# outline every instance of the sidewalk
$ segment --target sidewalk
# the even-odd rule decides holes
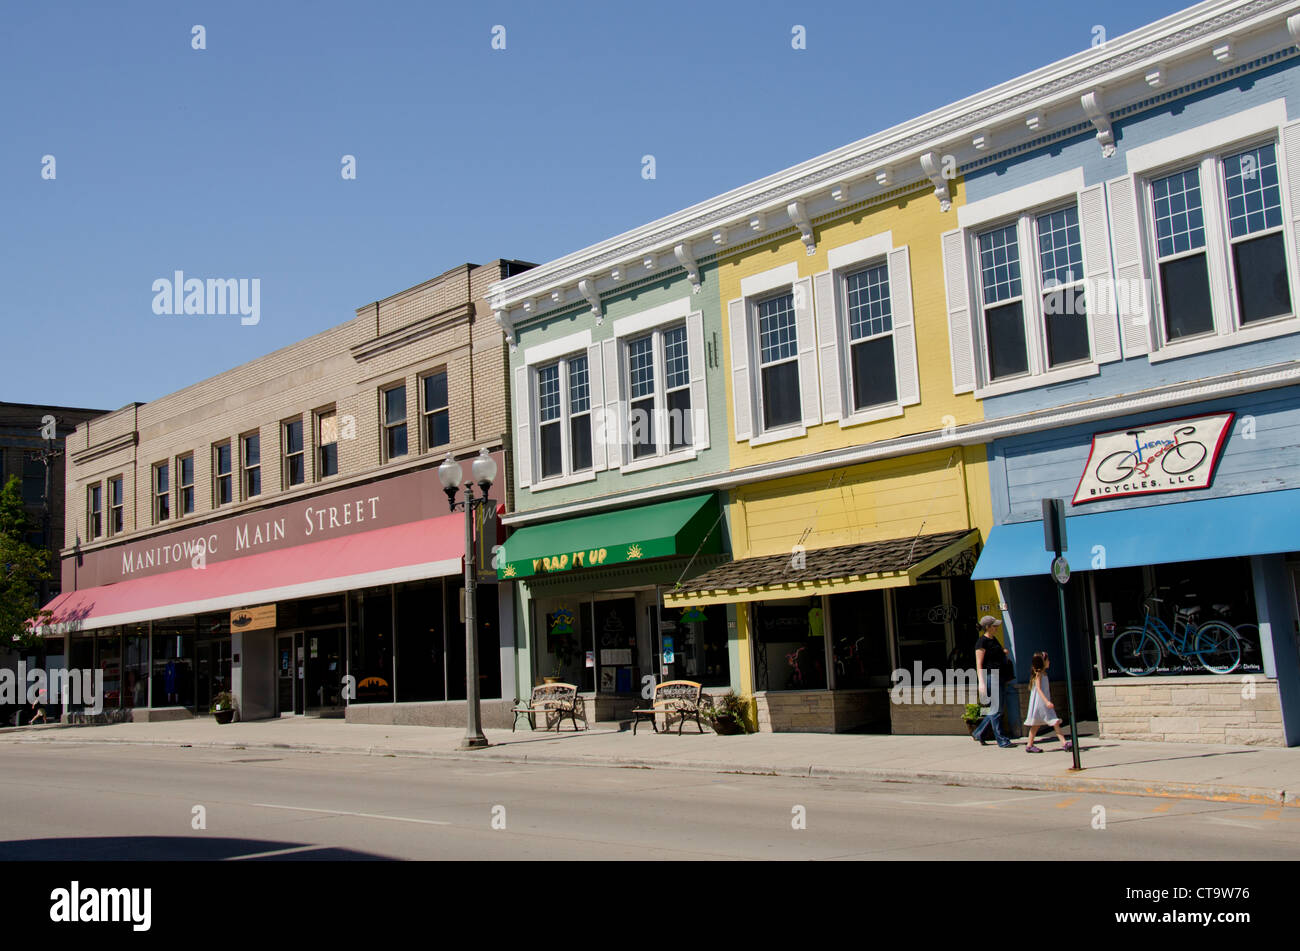
[[[1089,735],[1082,738],[1083,773],[1071,773],[1072,758],[1052,741],[1041,755],[1026,755],[1023,738],[1010,750],[976,744],[967,737],[781,733],[726,736],[703,734],[635,735],[599,723],[587,732],[555,734],[488,730],[489,749],[470,752],[457,750],[464,730],[413,726],[349,724],[342,720],[298,718],[217,725],[209,716],[186,721],[72,727],[59,725],[0,729],[0,747],[15,743],[160,745],[236,749],[275,749],[557,765],[661,768],[1072,792],[1124,794],[1300,806],[1300,750],[1104,740]]]

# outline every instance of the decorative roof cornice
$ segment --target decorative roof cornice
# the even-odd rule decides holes
[[[1068,128],[1092,124],[1104,152],[1113,152],[1112,116],[1150,97],[1153,89],[1172,90],[1224,73],[1228,65],[1245,63],[1300,43],[1300,0],[1210,0],[970,97],[495,284],[488,299],[509,338],[518,324],[564,306],[580,280],[586,282],[583,293],[596,313],[601,294],[618,289],[629,274],[643,276],[675,268],[674,261],[701,259],[727,245],[729,229],[770,233],[796,226],[806,244],[812,243],[808,225],[842,206],[850,192],[855,202],[876,192],[930,179],[941,204],[950,201],[948,182],[976,165],[986,165],[994,141],[1002,157]]]

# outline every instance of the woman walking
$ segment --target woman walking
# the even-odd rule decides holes
[[[1056,715],[1054,705],[1050,698],[1050,686],[1047,670],[1050,666],[1050,660],[1046,651],[1033,654],[1031,662],[1031,683],[1028,715],[1025,722],[1029,729],[1027,753],[1040,753],[1044,751],[1035,745],[1035,736],[1041,726],[1051,726],[1062,745],[1061,750],[1072,751],[1072,742],[1066,739],[1060,728],[1061,718]]]

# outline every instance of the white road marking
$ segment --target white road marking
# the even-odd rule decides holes
[[[1004,803],[1017,803],[1035,799],[1059,797],[1063,793],[1047,793],[1045,794],[992,800],[976,801],[968,801],[952,803],[931,801],[922,801],[901,799],[895,801],[903,803],[927,806],[938,806],[956,808],[961,808],[986,805],[994,805]]]
[[[269,857],[335,848],[335,846],[327,845],[309,845],[303,846],[228,857],[226,861],[233,861]]]
[[[258,807],[298,811],[330,815],[347,816],[432,825],[453,825],[448,821],[444,821],[366,813],[331,809],[322,809],[275,804],[255,803],[249,804]]]

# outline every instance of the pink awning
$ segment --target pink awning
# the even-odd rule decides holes
[[[454,513],[440,517],[223,561],[211,561],[203,569],[189,568],[61,594],[47,605],[54,617],[43,633],[52,634],[246,607],[265,603],[335,593],[363,587],[453,575],[463,571],[464,514]]]

